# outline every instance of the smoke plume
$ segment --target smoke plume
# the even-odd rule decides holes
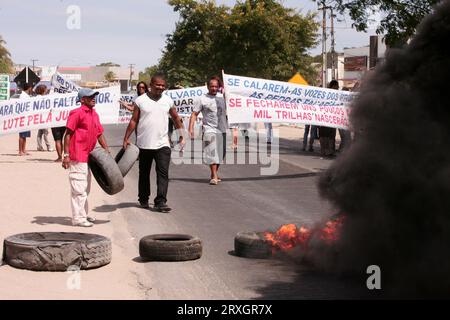
[[[381,269],[383,290],[396,297],[449,297],[450,291],[450,50],[447,42],[450,37],[450,0],[442,2],[419,26],[415,38],[403,49],[389,49],[385,62],[368,77],[361,88],[359,96],[352,106],[351,120],[355,133],[355,140],[350,149],[343,153],[319,180],[320,194],[331,201],[339,211],[347,216],[336,251],[328,252],[320,261],[329,263],[340,272],[355,272],[364,275],[369,265],[378,265]]]

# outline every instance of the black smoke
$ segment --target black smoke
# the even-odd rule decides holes
[[[368,265],[378,265],[381,269],[383,290],[394,297],[450,297],[450,52],[448,42],[450,38],[450,1],[443,1],[419,26],[415,37],[405,48],[389,50],[386,60],[365,81],[359,93],[359,97],[352,106],[351,122],[355,132],[355,140],[350,149],[340,156],[325,174],[320,178],[319,185],[321,195],[332,202],[340,212],[347,216],[336,251],[328,252],[326,261],[337,271],[364,274]]]

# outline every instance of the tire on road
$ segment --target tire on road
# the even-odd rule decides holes
[[[139,253],[142,259],[146,261],[183,261],[199,259],[202,254],[202,243],[200,239],[191,235],[177,234],[158,234],[154,235],[149,235],[142,238],[139,243]]]
[[[4,240],[3,261],[13,267],[22,269],[26,269],[36,271],[62,271],[97,268],[111,263],[111,255],[112,249],[110,239],[101,235],[93,234],[65,232],[34,232],[18,234],[8,237]]]
[[[264,238],[264,233],[260,232],[240,232],[235,236],[234,243],[235,253],[237,256],[249,258],[264,259],[270,258],[272,255],[272,246],[269,241]]]
[[[123,177],[127,176],[126,175],[133,166],[138,158],[139,154],[139,148],[133,144],[129,144],[126,149],[121,149],[117,155],[116,154],[115,160],[120,170]]]
[[[90,154],[88,163],[92,173],[97,182],[102,189],[109,195],[113,195],[121,191],[124,187],[124,183],[122,174],[117,164],[110,154],[102,148],[95,148]]]

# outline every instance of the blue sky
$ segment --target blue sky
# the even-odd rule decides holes
[[[165,44],[166,35],[174,30],[178,16],[164,0],[130,0],[124,1],[110,0],[41,0],[37,1],[29,0],[18,1],[10,0],[0,0],[0,32],[15,63],[32,64],[31,59],[38,59],[37,65],[93,65],[103,62],[112,61],[127,67],[131,62],[140,70],[157,63]],[[336,24],[336,49],[341,50],[345,47],[368,45],[370,33],[359,33],[351,29],[351,19]],[[77,5],[81,10],[81,30],[69,30],[66,25],[69,15],[66,11],[69,5]],[[298,9],[305,13],[309,11],[316,11],[318,5],[311,0],[283,0],[285,6]],[[228,0],[217,0],[218,4],[234,5],[235,1]],[[312,50],[310,54],[318,54],[321,50],[320,46]]]

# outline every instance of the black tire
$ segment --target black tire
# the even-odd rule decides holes
[[[142,238],[139,243],[139,253],[142,259],[146,261],[182,261],[199,259],[202,254],[202,244],[200,239],[189,235],[177,234],[159,234],[155,235],[150,235]]]
[[[237,256],[249,258],[264,259],[270,258],[272,255],[272,246],[269,241],[265,240],[263,233],[249,232],[239,232],[236,236],[234,240],[235,253]]]
[[[89,154],[89,160],[88,164],[95,179],[101,188],[109,195],[113,195],[121,191],[124,187],[124,183],[122,174],[117,164],[110,154],[102,148],[96,148]]]
[[[121,149],[117,155],[116,154],[115,160],[123,177],[125,177],[128,172],[132,168],[139,156],[139,148],[133,144],[129,144],[126,149]]]
[[[56,232],[35,232],[18,234],[9,237],[4,240],[3,261],[13,267],[37,271],[67,271],[70,266],[76,266],[82,269],[89,269],[101,267],[111,262],[111,255],[112,249],[110,239],[100,235],[95,234]]]

